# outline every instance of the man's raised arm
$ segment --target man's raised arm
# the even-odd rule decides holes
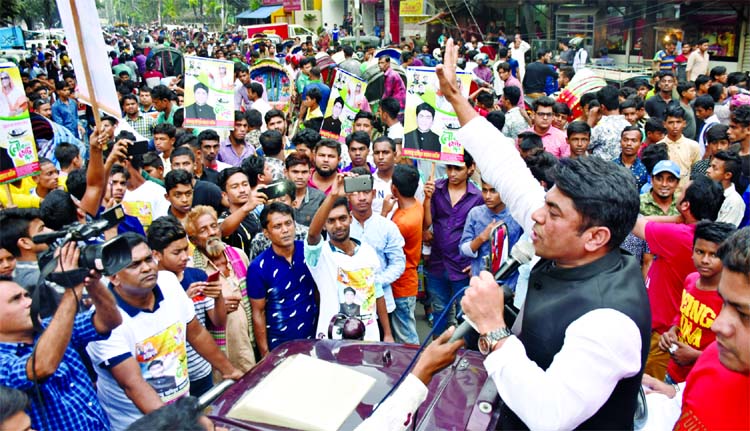
[[[461,93],[457,85],[456,62],[458,55],[458,48],[450,38],[446,45],[444,64],[437,66],[436,71],[439,79],[441,92],[452,105],[462,127],[457,134],[457,139],[473,157],[484,179],[490,183],[499,192],[515,220],[529,233],[535,224],[531,218],[532,213],[544,205],[544,190],[528,169],[511,139],[506,137],[498,130],[474,111],[469,102]]]

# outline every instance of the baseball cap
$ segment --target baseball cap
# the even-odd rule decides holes
[[[662,160],[657,163],[653,168],[652,175],[656,175],[663,172],[667,172],[672,173],[675,177],[680,178],[680,169],[678,165],[674,162],[670,160]]]

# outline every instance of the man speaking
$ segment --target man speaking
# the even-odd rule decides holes
[[[506,327],[503,317],[503,294],[489,272],[473,278],[461,304],[465,313],[474,323],[480,335],[479,345],[486,358],[484,364],[504,402],[500,425],[506,429],[571,429],[575,428],[632,429],[637,395],[649,345],[650,313],[647,295],[638,264],[632,257],[621,254],[619,246],[635,223],[639,208],[638,194],[629,171],[597,158],[563,159],[556,170],[555,186],[546,193],[528,170],[511,141],[475,112],[456,86],[457,47],[449,40],[443,64],[437,68],[441,91],[454,107],[462,127],[457,138],[474,157],[484,177],[499,192],[514,218],[530,233],[540,260],[531,272],[527,297],[512,332]]]

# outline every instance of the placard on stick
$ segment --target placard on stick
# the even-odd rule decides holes
[[[117,96],[109,60],[97,11],[95,0],[57,0],[57,4],[67,41],[67,48],[75,70],[78,86],[78,96],[80,100],[90,105],[96,112],[103,111],[117,118],[121,118],[121,112]],[[98,126],[100,115],[95,115]]]

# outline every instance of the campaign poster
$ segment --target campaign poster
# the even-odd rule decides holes
[[[27,176],[35,175],[40,172],[36,146],[31,125],[28,107],[28,103],[18,67],[11,63],[1,63],[0,68],[0,184],[8,183]]]
[[[410,158],[427,160],[449,164],[458,164],[463,163],[463,148],[456,138],[455,134],[460,127],[457,117],[451,105],[440,92],[438,79],[434,68],[428,67],[409,67],[406,72],[407,80],[407,90],[404,117],[404,127],[405,133],[403,145],[403,155]],[[471,74],[459,71],[456,79],[463,96],[468,97],[471,80]]]
[[[325,108],[324,117],[320,132],[322,137],[334,139],[344,144],[346,138],[352,131],[355,116],[361,110],[370,111],[370,107],[365,95],[367,84],[364,80],[342,69],[337,69],[336,74],[328,104]]]
[[[234,65],[233,61],[228,61],[197,57],[186,57],[184,104],[185,127],[210,128],[232,128],[234,124]]]

